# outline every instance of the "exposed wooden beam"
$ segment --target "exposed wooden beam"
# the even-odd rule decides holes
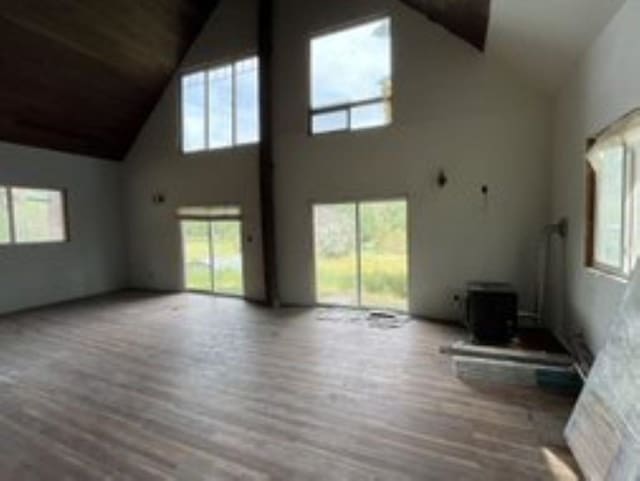
[[[260,154],[260,192],[264,273],[265,300],[268,305],[275,306],[279,304],[279,297],[276,252],[276,238],[274,186],[273,105],[272,99],[273,73],[273,12],[274,4],[273,0],[259,0],[259,44],[258,48],[260,61],[260,119],[261,131]]]
[[[406,4],[426,15],[430,20],[441,25],[452,33],[458,36],[478,49],[484,52],[488,30],[490,14],[490,0],[401,0]]]

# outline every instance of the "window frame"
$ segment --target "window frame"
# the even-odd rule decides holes
[[[193,205],[185,205],[178,208],[175,212],[181,245],[180,255],[181,253],[182,291],[187,292],[196,293],[216,296],[214,297],[243,299],[247,299],[247,271],[245,243],[247,242],[244,212],[244,206],[239,202],[232,202],[232,203]],[[186,262],[186,256],[184,239],[183,234],[183,224],[186,222],[202,222],[208,224],[209,245],[214,245],[212,241],[212,233],[211,226],[216,222],[225,222],[227,221],[238,222],[240,229],[240,250],[242,258],[242,288],[243,292],[240,294],[233,294],[216,291],[213,268],[211,271],[211,279],[212,291],[206,290],[190,289],[186,288],[187,278],[185,270]],[[203,215],[199,213],[189,212],[191,210],[209,210],[213,213]],[[212,258],[216,255],[213,250],[209,252]]]
[[[393,30],[394,20],[390,12],[382,12],[371,16],[363,17],[335,26],[314,32],[307,37],[307,73],[308,77],[307,120],[307,135],[311,137],[319,137],[340,134],[350,134],[361,132],[373,131],[390,127],[393,123],[394,78],[395,66],[395,56],[393,52]],[[338,103],[314,109],[313,104],[313,65],[312,44],[314,40],[330,35],[339,33],[382,20],[389,20],[391,58],[390,62],[391,70],[390,75],[392,88],[389,95],[354,102]],[[370,106],[377,104],[388,104],[391,109],[391,115],[388,123],[375,126],[356,129],[352,129],[352,112],[354,108]],[[344,112],[346,119],[346,127],[339,129],[321,132],[314,132],[313,127],[314,118],[319,115],[335,113]]]
[[[68,196],[68,189],[57,187],[47,187],[19,184],[10,184],[0,183],[0,187],[6,189],[7,195],[7,206],[9,226],[9,242],[5,243],[0,243],[0,249],[6,248],[21,247],[46,246],[61,244],[67,244],[71,242],[71,234]],[[58,240],[33,241],[25,242],[18,242],[16,236],[15,213],[13,194],[13,189],[20,189],[53,192],[60,194],[62,205],[62,222],[63,238]]]
[[[0,184],[0,189],[3,189],[5,197],[5,202],[7,222],[7,228],[8,238],[7,242],[0,242],[0,248],[7,247],[14,245],[15,234],[13,210],[13,203],[11,193],[11,187],[4,184]]]
[[[412,279],[413,270],[411,260],[414,256],[412,239],[413,233],[411,218],[412,214],[412,202],[411,195],[406,193],[379,196],[367,196],[361,197],[348,195],[329,198],[315,197],[307,201],[307,208],[308,224],[311,235],[312,254],[309,258],[310,275],[309,280],[314,292],[314,303],[315,307],[338,308],[349,308],[377,310],[381,309],[405,315],[411,311],[412,288],[413,284]],[[320,301],[318,297],[316,249],[315,224],[315,206],[333,206],[347,204],[356,204],[356,246],[357,266],[361,265],[361,256],[359,240],[361,229],[359,211],[362,204],[381,203],[386,202],[404,202],[406,206],[406,244],[407,262],[406,271],[407,301],[406,310],[391,308],[382,308],[359,303],[355,305],[326,302]],[[361,283],[360,267],[357,267],[358,283]],[[361,291],[361,285],[356,290]]]
[[[222,61],[208,62],[198,64],[181,70],[178,83],[178,91],[177,147],[182,156],[194,156],[209,153],[256,146],[262,142],[261,115],[261,108],[260,71],[262,64],[259,53],[254,52],[231,58]],[[210,71],[231,67],[231,111],[232,141],[230,145],[217,147],[210,147]],[[254,142],[246,142],[238,143],[237,128],[237,64],[256,59],[258,78],[257,89],[258,139]],[[200,73],[205,74],[205,90],[204,95],[205,113],[204,124],[205,148],[189,151],[185,150],[184,107],[184,86],[183,81],[185,77]]]
[[[587,155],[586,166],[586,229],[585,266],[597,272],[625,281],[629,280],[635,264],[639,259],[634,258],[640,246],[640,238],[636,239],[634,235],[633,222],[640,208],[640,200],[634,191],[636,188],[635,183],[640,180],[639,152],[631,146],[625,137],[625,133],[615,136],[615,143],[623,148],[623,186],[621,238],[621,267],[615,266],[601,261],[597,257],[598,238],[597,234],[598,222],[598,180],[597,172]],[[587,154],[597,145],[599,140],[608,139],[606,134],[609,129],[605,129],[604,133],[587,141]]]

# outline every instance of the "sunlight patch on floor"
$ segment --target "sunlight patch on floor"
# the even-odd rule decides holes
[[[553,480],[558,481],[578,481],[581,479],[576,470],[570,463],[561,456],[555,452],[553,448],[542,448],[542,453],[548,468]]]

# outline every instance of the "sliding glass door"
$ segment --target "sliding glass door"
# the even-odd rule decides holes
[[[192,291],[213,291],[213,281],[211,273],[212,245],[210,237],[210,222],[200,221],[182,221],[183,250],[185,283],[185,289]]]
[[[219,294],[236,295],[240,296],[244,294],[243,280],[242,240],[241,227],[240,221],[217,221],[211,223],[212,228],[213,250],[213,278],[214,292]]]
[[[408,310],[408,260],[407,205],[406,200],[394,200],[335,204],[319,204],[314,206],[315,273],[317,303],[321,304]]]
[[[185,286],[185,290],[201,292],[211,292],[217,294],[239,296],[244,295],[241,220],[182,220],[181,225],[182,230]]]
[[[357,229],[354,221],[356,214],[356,204],[336,204],[334,205],[318,205],[314,207],[315,241],[316,295],[318,302],[323,304],[354,305],[359,305],[358,285]]]
[[[384,307],[401,310],[408,310],[408,247],[407,224],[407,206],[406,201],[394,201],[390,202],[364,202],[359,205],[360,227],[361,285],[361,304],[365,306]]]

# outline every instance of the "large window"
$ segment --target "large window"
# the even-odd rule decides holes
[[[364,129],[384,126],[391,123],[392,115],[391,99],[392,87],[391,22],[389,18],[384,18],[347,29],[313,38],[311,42],[311,95],[310,128],[313,135],[339,131]]]
[[[589,151],[589,203],[588,262],[590,266],[615,275],[627,276],[633,268],[640,252],[640,193],[637,185],[639,180],[637,159],[640,152],[640,129],[635,127],[636,123],[627,120],[611,128],[603,134]]]
[[[0,244],[28,244],[62,242],[67,240],[65,212],[65,197],[64,192],[57,190],[39,189],[16,187],[0,187]]]
[[[253,144],[259,142],[260,133],[259,106],[259,62],[257,57],[252,57],[234,63],[186,74],[182,79],[182,148],[185,153],[227,148],[237,145]]]

